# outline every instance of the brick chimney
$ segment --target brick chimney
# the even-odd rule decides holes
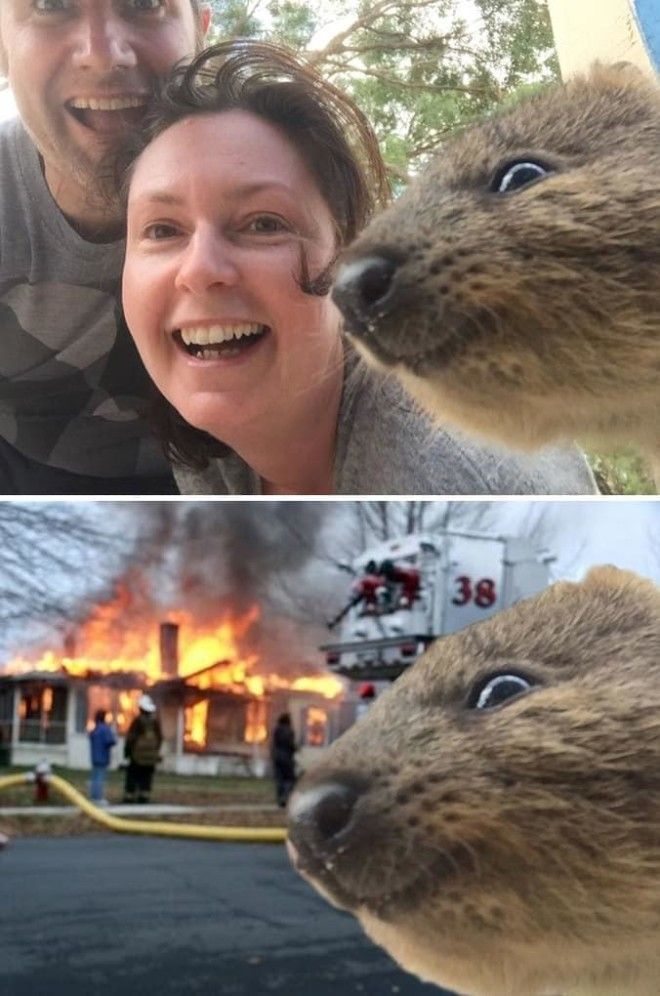
[[[179,670],[178,647],[178,638],[179,628],[178,624],[169,622],[164,622],[160,624],[160,653],[161,667],[163,676],[169,678],[177,676]]]

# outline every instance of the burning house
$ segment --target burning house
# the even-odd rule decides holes
[[[197,623],[184,611],[160,625],[155,618],[145,619],[139,627],[120,625],[126,594],[120,590],[113,601],[97,607],[74,637],[69,636],[61,653],[50,650],[35,658],[14,658],[0,671],[0,746],[5,760],[17,765],[31,765],[45,758],[55,765],[89,768],[88,734],[96,710],[104,709],[116,727],[120,744],[114,754],[115,763],[122,757],[123,737],[137,711],[137,700],[146,689],[157,704],[164,737],[163,769],[185,774],[250,773],[260,775],[267,773],[270,732],[281,712],[290,711],[300,746],[302,764],[336,737],[355,719],[355,707],[345,693],[344,681],[305,665],[280,669],[261,659],[255,651],[242,649],[260,614],[256,606],[235,617],[228,612],[212,622]]]

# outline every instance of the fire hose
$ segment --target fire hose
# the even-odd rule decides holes
[[[281,843],[286,840],[286,830],[281,828],[220,827],[190,824],[181,824],[158,821],[126,819],[109,814],[92,803],[66,780],[49,772],[45,777],[50,785],[92,819],[113,831],[123,833],[177,837],[228,842]],[[34,784],[39,776],[32,771],[0,777],[0,790],[27,784]]]

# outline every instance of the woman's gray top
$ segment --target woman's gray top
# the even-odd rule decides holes
[[[597,493],[596,485],[583,454],[575,447],[550,448],[532,455],[523,455],[502,449],[486,448],[457,433],[439,428],[417,409],[394,379],[367,368],[350,353],[347,357],[347,369],[339,412],[335,461],[335,493],[346,495],[523,495],[544,494],[573,495]],[[204,471],[195,471],[177,464],[173,469],[181,494],[207,494],[257,495],[262,493],[259,477],[238,454],[232,453],[226,457],[213,459]]]

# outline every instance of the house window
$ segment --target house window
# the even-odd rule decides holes
[[[94,725],[94,718],[97,711],[102,710],[106,711],[106,721],[115,725],[118,733],[124,736],[132,720],[138,713],[137,702],[141,694],[140,689],[118,690],[105,685],[90,685],[86,688],[78,690],[76,710],[76,731],[81,734],[92,729]]]
[[[207,746],[210,751],[222,749],[233,746],[242,745],[245,741],[246,719],[246,701],[228,694],[210,699],[207,722]]]
[[[8,760],[6,753],[12,740],[13,718],[13,687],[2,687],[0,690],[0,765],[7,764]]]
[[[268,735],[267,722],[267,704],[265,699],[255,699],[247,703],[246,712],[246,718],[245,739],[246,743],[257,744],[264,743],[267,739]]]
[[[87,713],[88,709],[87,702],[87,690],[84,688],[78,688],[75,692],[75,729],[76,733],[85,733],[87,728]]]
[[[329,719],[327,710],[317,706],[309,706],[303,710],[303,728],[302,732],[304,745],[312,747],[325,747],[329,742]]]
[[[184,715],[184,748],[192,750],[204,750],[207,745],[207,724],[209,703],[208,699],[203,699],[185,708]]]
[[[66,740],[66,719],[67,689],[62,686],[54,686],[37,682],[21,685],[19,707],[19,742],[27,743],[64,744]]]

